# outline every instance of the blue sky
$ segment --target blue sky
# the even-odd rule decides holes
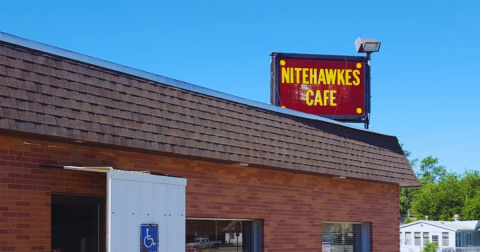
[[[0,31],[147,71],[177,79],[230,94],[262,102],[269,103],[269,65],[271,52],[348,55],[357,56],[354,43],[357,37],[376,38],[382,42],[381,51],[372,55],[372,101],[371,130],[397,136],[414,157],[421,159],[429,155],[436,157],[450,171],[463,172],[465,168],[479,170],[480,138],[480,14],[480,1],[264,1],[101,1],[97,0],[57,1],[24,0],[20,1],[3,1],[0,19]]]

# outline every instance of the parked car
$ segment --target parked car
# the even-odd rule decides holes
[[[194,242],[190,243],[187,243],[186,246],[188,248],[195,248],[200,247],[212,249],[217,249],[220,247],[221,241],[209,241],[209,239],[207,238],[196,238]]]

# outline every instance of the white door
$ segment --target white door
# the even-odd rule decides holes
[[[145,251],[160,252],[176,252],[185,251],[185,193],[186,179],[161,176],[133,172],[117,171],[108,171],[107,177],[107,251],[112,252],[139,251],[144,245]]]

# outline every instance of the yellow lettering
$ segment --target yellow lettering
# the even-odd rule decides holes
[[[352,85],[351,81],[350,83],[352,71],[351,69],[347,69],[345,73],[345,79],[346,85]]]
[[[355,79],[355,81],[353,81],[353,85],[356,86],[357,86],[360,84],[360,80],[359,77],[360,71],[356,69],[357,70],[353,70],[353,75]]]
[[[294,68],[294,69],[296,73],[296,84],[300,84],[300,73],[302,69],[303,68]]]
[[[315,102],[314,106],[317,106],[317,103],[320,103],[320,106],[324,106],[323,105],[321,97],[322,98],[321,92],[322,91],[318,90],[316,92],[315,98]]]
[[[293,68],[289,68],[290,72],[290,82],[288,83],[294,83],[293,79],[294,80]]]
[[[308,79],[308,75],[309,77],[308,73],[309,69],[307,68],[303,68],[302,71],[302,84],[309,84]]]
[[[327,84],[335,84],[336,72],[336,70],[332,69],[327,69],[325,70],[326,72]]]
[[[336,107],[337,103],[335,102],[336,98],[336,95],[337,91],[335,90],[316,90],[315,94],[313,93],[315,92],[310,89],[306,91],[306,104],[309,106],[331,106]],[[312,99],[313,94],[314,95],[315,95],[314,99]]]
[[[340,84],[345,85],[344,74],[345,70],[337,69],[338,73],[337,72],[338,81],[337,79],[337,84],[340,85]]]
[[[323,102],[326,106],[327,104],[329,90],[324,90],[323,97],[324,102]]]
[[[310,84],[317,84],[317,70],[315,67],[314,69],[310,69]]]
[[[319,76],[317,84],[324,84],[326,83],[325,78],[325,74],[324,69],[319,69]]]
[[[280,83],[289,83],[289,79],[290,80],[288,68],[286,68],[282,67],[282,82]]]
[[[314,101],[310,99],[310,95],[313,95],[313,92],[310,88],[308,91],[307,89],[306,96],[306,103],[308,106],[312,106],[313,105]]]
[[[330,90],[330,106],[337,106],[337,104],[333,101],[337,98],[333,95],[336,94],[337,91],[335,90]]]

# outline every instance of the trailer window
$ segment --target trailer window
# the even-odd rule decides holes
[[[467,246],[471,246],[473,245],[472,240],[472,233],[466,233],[466,244]]]
[[[415,232],[414,235],[414,245],[417,246],[421,246],[421,239],[420,232]]]
[[[429,233],[427,232],[423,232],[423,244],[427,244],[425,243],[429,242]]]
[[[405,245],[411,245],[411,239],[412,241],[411,237],[412,239],[411,234],[411,232],[405,232]]]
[[[450,233],[446,232],[443,232],[442,235],[442,246],[449,246],[449,236],[448,234]]]

